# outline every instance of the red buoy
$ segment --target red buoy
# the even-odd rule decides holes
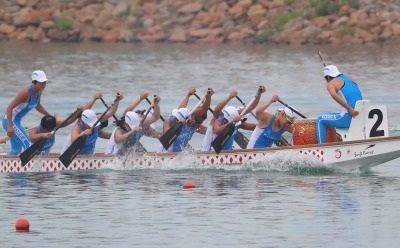
[[[186,189],[191,188],[195,188],[196,186],[194,183],[194,182],[187,180],[189,181],[185,181],[183,185],[183,188]]]
[[[29,225],[30,227],[29,221],[25,218],[21,217],[19,218],[18,218],[15,224],[16,231],[23,232],[28,232],[29,230]]]

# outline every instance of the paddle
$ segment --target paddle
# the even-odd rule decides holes
[[[246,148],[249,141],[247,137],[242,133],[238,131],[236,136],[235,137],[235,142],[243,149],[245,149]],[[209,106],[209,110],[211,113],[215,113],[214,112]],[[200,101],[200,97],[195,93],[194,94]]]
[[[227,125],[226,126],[218,136],[213,140],[211,144],[218,155],[222,149],[224,146],[233,134],[234,133],[236,124],[232,122]],[[242,117],[246,112],[249,107],[261,93],[258,89],[257,93],[247,106],[245,107],[239,116]]]
[[[148,98],[146,98],[146,101],[151,105],[152,104]],[[160,118],[164,123],[165,119],[163,118],[164,117],[160,115]],[[156,96],[155,94],[154,96]],[[153,106],[153,108],[154,108],[154,107]]]
[[[126,130],[126,128],[122,125],[121,124],[117,117],[115,115],[114,113],[113,117],[115,121],[117,126],[121,127],[126,133],[128,130]],[[109,107],[107,103],[106,103],[102,97],[100,97],[100,99],[106,108],[107,108]]]
[[[281,136],[280,138],[274,141],[274,144],[279,147],[280,146],[291,146],[291,145],[285,138]],[[239,96],[236,96],[237,99],[241,102],[243,106],[246,106],[244,102],[243,102]],[[256,120],[257,120],[257,119],[256,115],[252,112],[251,113]]]
[[[125,156],[123,155],[128,154],[128,150],[134,146],[135,144],[139,144],[139,138],[135,135],[137,135],[137,132],[133,132],[125,139],[120,148],[117,152],[117,155],[121,157],[121,156]],[[144,116],[139,125],[140,129],[143,126],[144,122],[154,105],[153,102],[151,105]]]
[[[121,128],[123,131],[128,132],[128,131],[123,124],[123,122],[119,120],[118,119],[115,115],[114,113],[113,117],[117,126]],[[147,152],[146,148],[138,141],[137,145],[139,150],[144,151],[142,152]],[[106,108],[108,108],[108,106],[106,102],[104,101],[102,97],[100,97],[100,99]]]
[[[287,104],[280,100],[277,101],[279,102],[283,105],[291,110],[297,114],[301,117],[305,119],[307,118],[307,117],[303,115],[293,108]]]
[[[11,138],[8,136],[3,136],[5,137],[1,137],[0,140],[0,144],[5,143]],[[27,132],[30,132],[32,130],[36,128],[37,127],[32,127],[24,130]]]
[[[318,54],[322,63],[325,68],[326,66],[326,64],[322,56],[322,54],[319,50],[318,53]],[[341,135],[338,133],[336,133],[336,136],[338,141],[342,141],[343,140]],[[304,116],[303,118],[305,118]]]
[[[193,150],[194,150],[188,142],[186,145],[186,146],[188,149]],[[165,122],[165,120],[161,114],[160,116],[160,120],[161,118],[162,122]],[[146,97],[146,101],[150,104],[151,104],[150,100],[147,98]]]
[[[22,165],[23,166],[25,166],[38,152],[42,149],[49,138],[42,137],[23,152],[19,155]],[[72,114],[67,117],[64,121],[51,132],[51,136],[55,134],[59,128],[63,127],[66,122],[68,121],[81,110],[80,109],[76,109]]]
[[[84,145],[86,141],[86,135],[82,135],[77,138],[67,149],[59,158],[59,159],[64,165],[67,168],[74,159],[77,156]],[[98,118],[91,128],[92,132],[97,125],[110,109],[112,107],[108,107],[106,111],[102,114],[100,118]]]
[[[326,64],[324,60],[320,51],[318,51],[318,54],[322,63],[323,63],[323,66],[326,67]]]
[[[165,150],[169,150],[168,149],[177,138],[179,135],[183,127],[183,123],[181,122],[176,122],[173,126],[166,131],[159,139]],[[202,99],[192,108],[187,116],[185,116],[186,121],[190,116],[205,99],[205,97]]]

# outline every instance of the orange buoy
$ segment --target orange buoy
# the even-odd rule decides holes
[[[194,183],[194,182],[187,180],[189,181],[185,181],[183,185],[183,188],[186,189],[191,188],[195,188],[196,186]]]
[[[24,232],[28,232],[29,230],[29,226],[30,226],[29,222],[26,218],[20,217],[22,218],[18,218],[15,224],[16,231]]]

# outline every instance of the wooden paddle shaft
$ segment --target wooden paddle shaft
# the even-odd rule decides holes
[[[7,142],[10,138],[11,137],[5,136],[1,138],[0,139],[0,144]],[[24,130],[27,132],[28,132],[34,129],[35,128],[37,127],[32,127]]]
[[[164,123],[165,120],[161,114],[160,113],[160,118]],[[146,101],[151,105],[152,104],[148,98],[146,98]],[[154,105],[151,107],[154,108]],[[153,96],[156,97],[156,95]]]
[[[249,108],[259,95],[260,94],[260,90],[257,90],[257,93],[253,98],[243,110],[240,115],[240,117],[243,117],[246,113],[246,112]]]
[[[324,60],[320,51],[318,51],[318,54],[325,68],[326,64]]]
[[[308,118],[296,110],[291,107],[287,104],[280,100],[277,101],[279,102],[284,105],[284,106],[288,108],[303,118],[305,119]]]
[[[237,99],[241,102],[244,107],[246,107],[246,105],[239,96],[236,96]],[[256,116],[253,112],[251,112],[252,116],[257,120],[258,120]]]

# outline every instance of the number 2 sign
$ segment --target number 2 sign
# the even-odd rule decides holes
[[[365,109],[366,113],[365,118],[365,134],[366,138],[387,137],[389,136],[388,127],[387,116],[387,112],[386,105],[381,105],[377,106],[372,106],[368,107]]]

